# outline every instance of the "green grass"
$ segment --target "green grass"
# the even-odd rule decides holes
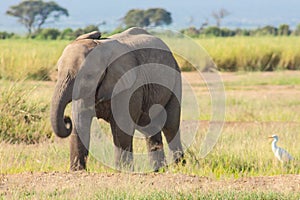
[[[225,124],[218,142],[210,154],[202,159],[199,151],[209,124],[205,122],[211,118],[210,95],[203,81],[192,78],[187,78],[192,86],[199,104],[200,114],[197,119],[201,121],[197,134],[192,145],[186,152],[185,156],[187,164],[183,166],[170,165],[166,173],[178,173],[190,175],[203,176],[222,180],[245,177],[278,175],[283,174],[300,174],[300,155],[298,141],[300,141],[300,134],[296,131],[300,129],[299,113],[294,111],[300,110],[300,94],[297,89],[300,85],[296,80],[300,73],[276,72],[271,74],[258,72],[255,73],[236,73],[224,74],[224,83],[226,91],[226,111]],[[52,135],[49,118],[50,100],[55,84],[48,82],[42,82],[24,81],[17,83],[1,80],[0,84],[1,132],[6,125],[12,127],[16,134],[20,132],[23,134],[7,135],[14,132],[7,132],[5,137],[16,137],[17,144],[7,143],[2,131],[0,137],[0,174],[13,174],[27,172],[50,172],[57,171],[66,173],[69,169],[69,139],[60,139]],[[0,191],[0,199],[61,199],[78,199],[84,195],[87,199],[299,199],[299,193],[283,193],[268,191],[240,191],[232,190],[204,192],[200,191],[182,191],[178,192],[162,191],[152,191],[142,192],[134,190],[127,190],[113,191],[109,189],[96,189],[92,187],[88,190],[84,187],[80,190],[75,192],[70,188],[58,188],[54,190],[16,189],[10,197]],[[289,151],[296,160],[283,166],[274,157],[271,147],[271,141],[266,138],[272,134],[278,134],[280,138],[279,145]],[[110,173],[114,171],[100,162],[94,157],[90,156],[88,162],[88,171],[99,173],[106,172]],[[145,141],[134,139],[134,152],[139,153],[146,153]],[[37,122],[28,125],[22,122],[25,114],[29,116],[36,115],[41,117]],[[188,139],[192,133],[189,127],[182,130],[182,140]],[[109,125],[101,123],[101,127],[111,140]],[[183,114],[183,120],[192,119],[190,111]],[[188,109],[189,101],[183,101],[183,109]],[[113,152],[101,145],[102,152]],[[283,85],[281,80],[286,78],[292,82],[285,81]],[[266,84],[259,84],[262,78]],[[193,75],[192,73],[188,73],[183,76]],[[112,160],[113,156],[105,155]],[[27,112],[18,112],[23,109]],[[50,139],[46,139],[50,133]],[[8,98],[12,96],[17,98]]]
[[[270,192],[233,192],[227,191],[223,192],[203,193],[200,191],[193,193],[181,193],[155,192],[149,194],[143,195],[139,195],[129,194],[126,192],[121,193],[119,192],[109,192],[105,193],[101,192],[99,195],[95,195],[96,199],[137,199],[141,200],[148,199],[155,199],[159,200],[172,199],[186,199],[190,200],[195,199],[201,200],[210,199],[226,199],[230,200],[241,199],[247,200],[246,199],[252,200],[250,199],[262,199],[266,200],[283,199],[290,200],[299,198],[299,195],[294,194],[290,193],[289,194],[285,194]]]
[[[211,199],[220,200],[224,199],[231,200],[239,199],[248,200],[256,199],[271,200],[277,199],[286,200],[298,200],[300,196],[296,194],[290,193],[287,194],[275,192],[254,192],[236,191],[234,192],[230,191],[207,193],[202,193],[201,191],[197,191],[193,193],[183,193],[179,192],[175,193],[163,192],[156,191],[143,194],[125,191],[105,190],[100,190],[96,191],[93,191],[93,193],[85,195],[85,199],[103,199],[126,200],[134,200],[132,199],[141,200],[154,199],[158,200],[177,199],[183,199],[190,200],[195,199],[202,200]],[[82,199],[79,194],[73,193],[67,190],[59,189],[54,191],[46,193],[40,193],[33,191],[24,191],[14,194],[13,199],[76,199]]]
[[[284,173],[300,174],[300,167],[298,162],[300,158],[299,149],[296,142],[300,140],[298,132],[300,128],[300,113],[295,111],[300,109],[300,93],[294,88],[299,88],[299,84],[292,80],[290,84],[285,85],[281,89],[280,80],[284,77],[296,77],[300,73],[277,72],[273,74],[268,74],[263,86],[257,84],[257,79],[261,80],[267,73],[245,73],[229,74],[229,77],[223,76],[226,90],[226,109],[225,124],[218,142],[214,149],[207,157],[203,158],[199,154],[201,144],[209,126],[205,121],[211,120],[210,95],[203,83],[190,78],[199,106],[200,116],[191,116],[191,112],[183,112],[182,120],[201,120],[197,135],[193,144],[186,153],[187,165],[183,167],[170,166],[170,171],[203,176],[211,176],[215,178],[269,175],[276,175]],[[18,84],[13,84],[7,81],[2,81],[0,91],[2,95],[0,103],[1,113],[1,140],[7,141],[9,137],[22,144],[15,145],[5,144],[0,145],[0,160],[8,160],[8,162],[0,162],[0,173],[17,173],[27,171],[67,171],[69,158],[68,139],[58,142],[52,134],[49,117],[50,101],[54,85],[49,83],[25,81]],[[278,134],[280,138],[279,145],[288,150],[294,157],[296,161],[287,166],[282,167],[274,158],[270,142],[266,137],[273,134]],[[92,172],[98,172],[109,170],[91,156],[88,165],[88,170]],[[146,153],[145,141],[135,139],[134,145],[134,151],[140,153]],[[28,125],[24,121],[24,115],[32,116],[39,115],[39,120]],[[183,140],[187,141],[192,132],[189,124],[187,129],[182,130]],[[101,126],[111,141],[109,126],[101,121]],[[183,110],[189,111],[189,101],[183,101]],[[5,131],[4,127],[12,127],[11,131]],[[9,98],[9,94],[18,94],[13,98]],[[27,145],[23,143],[37,143],[41,144]],[[103,151],[112,152],[114,150],[108,149]],[[252,79],[254,86],[250,85]],[[183,75],[192,75],[188,73]]]

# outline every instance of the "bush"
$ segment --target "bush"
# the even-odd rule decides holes
[[[76,38],[81,35],[85,33],[83,29],[81,28],[79,28],[75,30],[74,33],[74,37]]]
[[[235,35],[240,36],[250,36],[251,32],[252,31],[245,29],[241,29],[239,28],[235,30]]]
[[[300,36],[300,24],[298,24],[296,28],[293,32],[292,34],[298,36]]]
[[[181,29],[181,33],[182,33],[189,36],[190,37],[198,37],[200,33],[199,30],[198,30],[194,27],[189,27],[189,28],[182,30]]]
[[[120,33],[126,30],[127,29],[120,26],[119,26],[110,33],[107,35],[111,35]]]
[[[256,29],[254,32],[255,35],[262,36],[266,36],[271,35],[276,36],[278,33],[278,29],[276,27],[270,26],[264,26],[266,27]]]
[[[49,109],[49,105],[44,103],[36,102],[29,101],[29,97],[32,93],[32,89],[28,91],[21,87],[19,84],[15,83],[15,84],[8,88],[3,89],[0,94],[1,95],[0,102],[0,141],[3,141],[11,143],[23,143],[30,144],[37,143],[41,141],[51,137],[52,133],[51,129],[49,127],[48,117]]]
[[[290,28],[289,25],[285,24],[283,24],[279,26],[278,31],[278,35],[285,36],[287,36],[291,34]]]
[[[99,31],[99,28],[97,26],[93,25],[89,25],[84,28],[80,28],[75,30],[74,33],[74,37],[76,38],[81,35],[84,34],[94,31]]]
[[[60,34],[60,31],[57,29],[49,28],[45,28],[47,29],[43,29],[38,33],[36,34],[35,38],[39,39],[50,40],[56,40]]]
[[[0,39],[7,39],[11,38],[16,34],[12,33],[4,32],[0,32]]]
[[[215,26],[211,26],[211,27],[206,28],[203,30],[203,34],[207,36],[222,36],[222,33],[220,28]]]
[[[227,28],[222,28],[221,31],[221,36],[224,37],[231,37],[236,35],[236,32],[233,30],[231,30]]]
[[[87,33],[95,31],[99,31],[99,28],[95,25],[89,25],[87,26],[83,29],[84,34],[85,33]]]
[[[33,35],[32,37],[37,39],[48,40],[54,40],[59,39],[68,40],[72,40],[76,39],[80,35],[94,31],[99,31],[99,29],[97,26],[93,25],[89,25],[83,28],[79,28],[74,31],[70,28],[67,28],[62,31],[57,30],[59,29],[47,28],[43,29]]]
[[[74,31],[70,28],[66,28],[68,29],[64,29],[61,33],[59,38],[65,40],[74,40],[76,38],[74,34]]]

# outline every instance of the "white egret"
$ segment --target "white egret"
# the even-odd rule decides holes
[[[274,139],[272,143],[272,150],[275,156],[279,161],[283,163],[283,162],[287,162],[293,159],[293,157],[284,149],[277,146],[277,144],[278,140],[279,140],[277,135],[273,135],[268,138],[272,138]]]

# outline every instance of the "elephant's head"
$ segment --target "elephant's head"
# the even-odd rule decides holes
[[[64,117],[64,112],[67,105],[69,103],[72,101],[72,93],[75,81],[76,76],[87,56],[91,51],[91,50],[97,46],[98,42],[94,41],[95,39],[99,39],[101,35],[100,32],[95,31],[81,36],[79,37],[65,48],[57,64],[58,68],[58,77],[54,93],[52,100],[51,109],[51,121],[52,127],[56,135],[60,137],[67,137],[71,134],[72,130],[72,123],[69,117]]]

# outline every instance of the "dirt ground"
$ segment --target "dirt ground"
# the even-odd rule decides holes
[[[1,175],[0,180],[0,194],[8,195],[19,190],[42,192],[53,191],[60,189],[66,189],[69,191],[77,191],[79,186],[81,189],[88,188],[88,190],[99,189],[115,189],[121,191],[128,191],[133,190],[141,192],[161,191],[170,192],[188,192],[199,191],[203,192],[218,191],[236,191],[261,192],[300,193],[300,175],[284,175],[264,177],[252,177],[237,179],[215,180],[205,177],[192,176],[180,174],[162,173],[138,174],[114,173],[98,173],[76,172],[71,173],[54,172],[52,173],[26,173],[11,175]]]

